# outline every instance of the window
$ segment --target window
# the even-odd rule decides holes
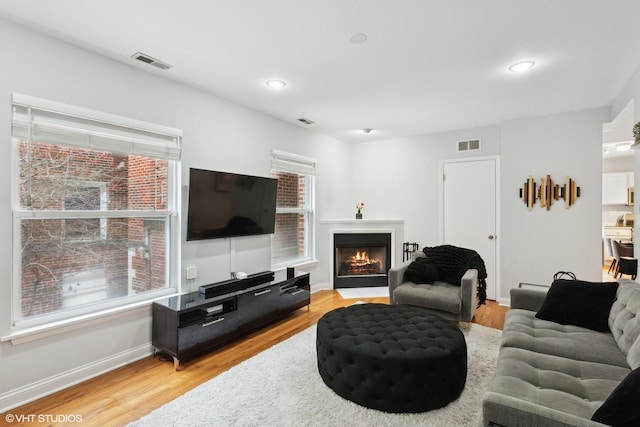
[[[121,306],[174,292],[179,270],[179,223],[177,209],[181,132],[177,130],[17,94],[13,94],[12,139],[14,158],[13,184],[14,262],[14,283],[12,319],[15,331]]]
[[[314,192],[315,160],[273,149],[272,154],[272,176],[278,179],[278,186],[276,210],[275,232],[272,237],[271,248],[272,268],[279,268],[313,260],[314,256]]]

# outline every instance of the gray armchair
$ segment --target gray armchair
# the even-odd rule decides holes
[[[479,299],[477,294],[478,280],[478,270],[470,269],[463,275],[460,286],[441,281],[436,281],[430,284],[422,284],[404,281],[405,272],[412,261],[411,260],[389,270],[388,277],[390,304],[404,304],[423,307],[448,319],[465,322],[471,322],[477,307]]]

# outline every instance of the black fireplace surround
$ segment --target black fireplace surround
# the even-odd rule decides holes
[[[334,233],[333,269],[334,275],[333,279],[334,288],[375,287],[388,286],[388,271],[391,267],[391,233],[383,233],[371,232],[367,233]]]

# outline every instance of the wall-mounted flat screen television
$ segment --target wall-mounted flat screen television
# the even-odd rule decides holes
[[[199,240],[254,235],[269,234],[274,233],[277,187],[277,179],[215,171],[191,168],[189,182],[189,193],[187,223],[187,240]]]

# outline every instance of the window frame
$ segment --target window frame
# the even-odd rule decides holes
[[[12,246],[11,323],[10,337],[31,334],[35,331],[56,328],[120,311],[134,308],[158,298],[180,292],[181,238],[180,216],[181,166],[180,156],[182,134],[180,130],[88,109],[14,93],[12,97],[13,112],[12,117],[11,156],[12,227],[13,231]],[[82,218],[100,219],[100,237],[106,239],[106,221],[110,218],[164,219],[166,237],[165,258],[165,287],[146,291],[138,294],[106,299],[98,303],[72,308],[62,308],[52,312],[24,318],[22,311],[22,263],[21,230],[22,222],[26,220],[55,219],[78,219]],[[105,125],[106,133],[96,133],[97,147],[90,138],[84,146],[75,141],[68,144],[58,141],[45,141],[56,145],[108,152],[110,127],[131,131],[115,133],[113,153],[142,156],[167,160],[167,199],[166,210],[105,210],[108,194],[100,192],[100,210],[65,210],[63,205],[56,210],[34,210],[20,205],[20,159],[19,140],[31,138],[31,128],[33,124],[17,113],[17,109],[26,107],[68,116],[71,123],[78,119],[78,133],[84,132],[82,120]],[[85,186],[103,187],[104,183],[95,182],[81,182]],[[95,132],[95,128],[90,128],[88,132]],[[154,135],[158,135],[158,142],[154,140]]]
[[[314,159],[273,149],[271,156],[271,174],[278,172],[294,174],[304,178],[305,182],[305,189],[304,206],[295,208],[291,207],[280,207],[276,206],[276,221],[279,214],[292,214],[303,215],[305,224],[304,231],[304,254],[276,261],[275,263],[271,256],[271,268],[275,270],[287,267],[309,263],[315,261],[315,168],[316,162]],[[273,254],[273,240],[274,234],[271,239],[271,251]]]

